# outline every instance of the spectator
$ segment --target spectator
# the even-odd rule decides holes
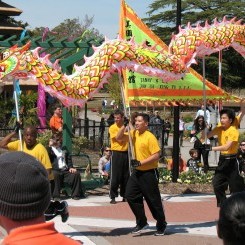
[[[169,136],[171,128],[171,124],[169,118],[166,118],[164,125],[164,145],[168,146],[166,145],[168,145]]]
[[[115,109],[115,100],[112,100],[110,104],[111,108],[111,109]]]
[[[204,108],[204,104],[202,104],[200,109],[198,110],[196,114],[195,119],[199,116],[204,116],[202,117],[206,118],[206,122],[209,126],[210,124],[210,112],[206,107],[206,114],[205,116]]]
[[[179,153],[179,171],[180,173],[186,171],[186,166],[187,168],[185,160],[182,158],[181,153]],[[168,161],[167,169],[170,170],[174,169],[173,168],[173,159],[169,160],[171,161]]]
[[[198,150],[193,148],[191,149],[190,149],[189,153],[191,158],[187,161],[187,166],[186,171],[192,171],[196,173],[202,173],[202,168],[203,164],[200,161],[198,154]]]
[[[68,244],[80,244],[79,242],[67,237],[62,234],[58,233],[54,226],[54,222],[45,222],[44,212],[49,207],[51,196],[47,172],[40,162],[32,156],[23,152],[17,152],[19,151],[5,153],[0,156],[0,184],[1,188],[0,197],[0,224],[5,229],[8,234],[4,239],[1,244],[13,244],[17,245],[28,244],[55,244],[53,243],[63,245]]]
[[[49,121],[50,127],[51,129],[53,134],[55,135],[62,136],[63,125],[62,110],[60,106],[56,106],[54,110],[53,116],[50,119],[50,123]]]
[[[151,118],[150,124],[152,124],[153,131],[152,132],[158,140],[160,139],[162,132],[162,125],[164,125],[164,121],[160,116],[158,111],[155,111],[155,115],[152,117]]]
[[[105,184],[109,184],[108,183],[110,176],[110,167],[111,163],[110,165],[111,155],[111,149],[109,147],[105,147],[104,150],[103,156],[99,159],[98,166],[98,170],[100,174],[104,179],[105,180]]]
[[[105,110],[107,106],[107,99],[105,97],[102,101],[102,110]]]
[[[217,201],[217,206],[220,207],[226,198],[226,193],[227,185],[229,185],[230,192],[233,193],[237,192],[244,191],[244,183],[243,179],[239,174],[237,160],[238,143],[239,133],[238,129],[232,125],[235,118],[235,112],[229,109],[224,109],[220,111],[220,116],[221,126],[217,126],[211,131],[207,135],[208,138],[212,137],[216,135],[218,138],[218,146],[210,146],[212,145],[205,146],[207,150],[220,151],[219,161],[215,173],[213,180],[213,186]]]
[[[62,142],[61,138],[56,137],[52,137],[49,142],[48,152],[52,165],[54,177],[54,189],[52,194],[55,201],[56,200],[60,200],[60,195],[61,189],[64,183],[68,183],[71,187],[71,195],[72,199],[77,200],[81,199],[80,198],[85,196],[85,195],[82,191],[82,185],[81,181],[80,172],[76,169],[73,167],[71,155],[61,147],[62,143]]]
[[[183,140],[185,127],[185,123],[183,117],[183,115],[179,120],[179,134],[180,146],[183,147]]]
[[[152,124],[153,123],[153,119],[154,115],[152,110],[150,110],[149,112],[148,110],[149,120],[149,127],[148,125],[149,130],[153,133],[153,130],[154,128]]]
[[[201,163],[201,155],[202,157],[202,158],[204,166],[204,172],[207,173],[209,168],[209,163],[208,161],[209,153],[210,152],[205,149],[203,144],[207,144],[210,145],[210,140],[206,138],[206,142],[201,138],[203,130],[205,130],[206,134],[209,131],[210,127],[205,123],[204,116],[199,115],[194,121],[194,123],[191,132],[191,137],[194,137],[194,149],[197,149],[198,151],[198,156]]]
[[[99,136],[100,146],[102,147],[104,143],[104,139],[105,125],[105,119],[103,115],[101,118],[99,129]]]
[[[242,177],[245,177],[245,140],[242,140],[240,143],[237,155],[237,159],[239,164],[239,172]]]
[[[223,244],[226,245],[240,245],[244,244],[245,238],[245,204],[244,206],[245,200],[245,192],[239,192],[232,195],[224,201],[220,209],[218,222],[217,223],[217,233],[219,238],[223,240]]]

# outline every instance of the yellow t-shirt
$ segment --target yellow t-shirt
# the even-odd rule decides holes
[[[52,167],[48,153],[46,149],[43,145],[39,143],[34,146],[31,150],[27,148],[25,142],[23,144],[23,152],[24,152],[34,157],[39,161],[40,161],[46,170],[50,170],[52,169]],[[20,142],[21,141],[18,140],[8,143],[7,148],[8,146],[8,150],[13,151],[21,151],[21,147]],[[53,180],[54,178],[52,171],[49,174],[49,180]],[[47,171],[49,172],[51,171]]]
[[[128,149],[128,142],[120,142],[116,141],[116,137],[121,127],[118,127],[116,123],[115,123],[109,127],[109,131],[111,143],[111,150],[120,151],[127,151]]]
[[[157,140],[155,136],[149,131],[148,130],[141,134],[136,130],[134,130],[130,131],[131,134],[134,147],[136,159],[140,161],[141,161],[156,153],[160,151],[160,148]],[[136,169],[141,170],[148,170],[153,169],[158,167],[158,161],[155,161],[155,162],[143,165],[136,168]]]
[[[218,136],[218,141],[219,145],[224,145],[229,141],[233,141],[233,143],[231,147],[226,151],[221,151],[221,154],[225,155],[230,154],[237,154],[238,146],[239,132],[235,126],[231,126],[227,129],[225,130],[221,127],[217,126],[219,127],[214,128],[213,133]]]

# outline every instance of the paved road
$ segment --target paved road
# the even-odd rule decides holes
[[[89,245],[98,244],[102,245],[145,244],[151,243],[155,245],[166,244],[207,244],[211,245],[216,244],[223,244],[218,238],[217,239],[215,221],[218,217],[218,209],[216,206],[216,201],[214,195],[193,195],[162,195],[168,225],[166,235],[162,237],[156,237],[153,235],[155,230],[155,222],[146,206],[146,212],[150,228],[139,235],[133,235],[130,233],[135,224],[135,220],[127,203],[121,202],[121,198],[117,199],[118,203],[114,205],[110,204],[108,195],[90,195],[85,199],[77,201],[72,200],[68,200],[70,213],[70,217],[66,224],[62,223],[59,217],[55,218],[56,227],[59,231],[76,239],[83,241],[84,244]]]
[[[162,195],[164,205],[168,224],[168,228],[164,237],[154,237],[155,223],[147,207],[146,211],[150,228],[139,235],[135,236],[130,233],[135,224],[135,219],[127,203],[121,202],[121,198],[117,199],[118,203],[115,205],[108,204],[110,200],[108,195],[102,195],[99,191],[96,195],[90,195],[85,199],[77,201],[72,200],[68,200],[70,212],[70,218],[66,224],[62,224],[59,217],[55,219],[57,229],[64,233],[82,241],[88,245],[96,244],[109,245],[118,244],[116,245],[147,244],[151,243],[155,245],[170,244],[191,244],[207,244],[211,245],[216,244],[222,244],[221,240],[217,238],[216,231],[216,225],[215,221],[218,217],[218,209],[216,206],[216,201],[215,196],[211,195]],[[194,145],[185,139],[181,152],[186,161],[189,157],[189,150]],[[210,164],[215,165],[214,159],[210,155]],[[172,145],[172,137],[170,137],[169,144]]]

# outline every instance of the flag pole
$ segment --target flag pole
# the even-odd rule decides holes
[[[204,55],[202,59],[203,63],[203,94],[204,110],[204,119],[205,125],[207,120],[207,116],[206,109],[207,111],[206,95],[206,80],[205,76],[206,78],[205,65],[205,57]],[[205,145],[207,142],[207,135],[205,132]],[[205,129],[206,131],[206,128]]]
[[[222,86],[222,50],[220,50],[219,53],[219,63],[218,61],[219,65],[219,69],[218,80],[218,87],[221,88]],[[219,111],[222,109],[222,102],[220,98],[218,105],[219,109],[218,107]]]
[[[16,88],[17,84],[17,80],[14,80],[14,98],[15,104],[16,114],[16,118],[17,122],[20,122],[19,109],[19,105],[17,93]],[[20,143],[20,150],[23,151],[22,136],[21,130],[19,129],[18,131]]]
[[[130,159],[135,159],[135,152],[132,139],[130,132],[130,126],[131,122],[129,120],[129,125],[127,126],[128,130],[129,142],[129,147],[131,154],[131,156],[129,153],[129,166],[130,176],[131,174],[131,168]],[[118,72],[119,76],[119,80],[121,92],[122,99],[124,112],[125,116],[127,115],[126,102],[125,97],[124,91],[124,87],[122,79],[122,75],[121,71]],[[129,117],[130,115],[130,114],[128,115]]]

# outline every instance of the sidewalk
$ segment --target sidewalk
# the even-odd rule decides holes
[[[68,200],[70,213],[70,219],[64,224],[60,221],[60,217],[56,217],[55,222],[57,229],[67,235],[71,236],[75,239],[81,240],[86,245],[92,245],[96,244],[105,245],[125,245],[144,244],[165,245],[169,244],[180,245],[184,244],[193,245],[197,244],[216,245],[222,244],[222,241],[217,237],[216,228],[216,222],[219,210],[216,206],[216,200],[214,195],[197,194],[183,195],[162,195],[165,212],[168,225],[165,237],[154,237],[155,226],[155,222],[148,209],[147,205],[145,205],[150,228],[138,235],[132,235],[131,231],[135,224],[135,219],[127,203],[121,202],[121,198],[117,199],[118,203],[115,205],[111,205],[108,195],[101,195],[97,194],[90,195],[85,199],[77,201],[72,200]],[[187,140],[184,140],[183,147],[180,148],[182,156],[185,160],[189,159],[189,151],[194,145]],[[214,167],[215,163],[214,158],[210,157],[210,165]],[[172,137],[169,138],[169,146],[172,146]]]
[[[117,199],[118,203],[114,205],[109,204],[109,196],[96,196],[90,195],[88,198],[77,201],[68,199],[70,213],[70,217],[65,224],[61,222],[60,217],[55,217],[55,224],[57,229],[61,232],[83,242],[86,245],[101,244],[99,245],[148,244],[150,243],[155,245],[170,244],[186,244],[190,245],[199,244],[207,244],[211,245],[218,244],[222,244],[221,240],[217,238],[215,221],[218,217],[218,209],[216,206],[215,196],[211,195],[162,195],[168,225],[165,236],[159,237],[154,237],[155,226],[155,222],[150,213],[146,205],[146,212],[150,228],[138,235],[132,235],[131,231],[135,224],[135,219],[127,203],[121,202],[121,198]]]

